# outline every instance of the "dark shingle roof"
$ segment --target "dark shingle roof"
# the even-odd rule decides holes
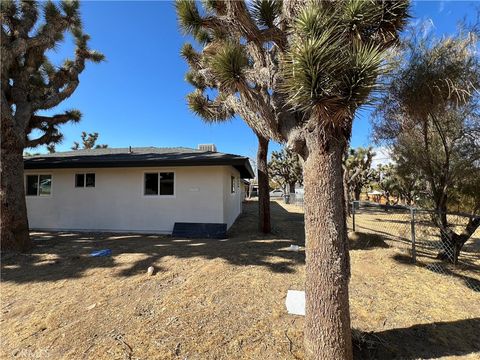
[[[236,155],[217,152],[205,151],[182,147],[168,148],[146,147],[131,148],[131,153],[129,148],[114,148],[88,149],[29,156],[24,158],[24,169],[79,168],[136,167],[179,166],[198,166],[221,165],[229,165],[234,167],[239,171],[242,178],[253,178],[254,176],[250,163],[247,157]]]

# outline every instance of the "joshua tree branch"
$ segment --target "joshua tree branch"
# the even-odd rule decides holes
[[[31,148],[32,148],[36,147],[40,145],[44,145],[53,143],[57,143],[62,139],[62,135],[54,128],[52,127],[48,127],[48,131],[38,138],[32,140],[27,138],[26,141],[26,147]]]
[[[42,127],[42,124],[58,125],[66,123],[70,121],[76,122],[80,120],[81,114],[77,111],[70,111],[72,112],[67,112],[63,114],[59,114],[52,116],[48,116],[32,115],[29,125],[29,130]]]
[[[19,23],[18,32],[21,37],[27,38],[29,32],[33,27],[37,21],[38,17],[38,10],[35,2],[31,1],[23,1],[21,4],[21,9],[22,15],[21,19]]]

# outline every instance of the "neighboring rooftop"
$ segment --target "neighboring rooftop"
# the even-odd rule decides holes
[[[87,149],[30,156],[24,158],[24,169],[79,168],[145,167],[170,166],[197,166],[228,165],[232,166],[238,170],[242,178],[253,178],[254,174],[249,161],[247,157],[242,156],[182,147],[167,148],[149,147],[140,147],[136,148],[113,148]]]

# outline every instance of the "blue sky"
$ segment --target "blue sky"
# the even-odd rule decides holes
[[[112,147],[145,146],[180,146],[195,147],[200,143],[215,143],[219,151],[255,157],[256,138],[250,129],[238,118],[224,124],[206,125],[189,111],[186,105],[185,97],[192,87],[183,80],[187,66],[179,55],[180,48],[186,40],[178,30],[173,3],[165,1],[134,2],[126,1],[84,1],[81,8],[85,31],[91,36],[90,47],[104,53],[107,60],[99,64],[89,63],[81,75],[79,88],[69,99],[57,107],[56,111],[74,108],[81,110],[83,115],[81,123],[64,125],[62,131],[65,137],[64,142],[57,146],[57,151],[69,150],[73,142],[79,140],[81,131],[100,132],[99,143],[105,143]],[[441,1],[417,1],[412,4],[412,22],[423,25],[424,31],[441,35],[455,32],[457,22],[466,16],[472,21],[475,16],[475,10],[480,4],[475,2]],[[369,108],[359,112],[355,118],[351,146],[365,146],[370,143]],[[65,43],[50,55],[53,62],[60,64],[65,57],[74,52],[71,39],[67,37]],[[270,149],[279,149],[279,144],[273,144]],[[39,148],[34,151],[46,151]]]

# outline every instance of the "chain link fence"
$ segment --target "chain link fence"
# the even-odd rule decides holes
[[[299,192],[300,193],[290,193],[290,200],[289,198],[290,203],[298,206],[302,208],[304,207],[304,194]]]
[[[350,237],[354,238],[361,248],[392,247],[399,249],[403,252],[402,261],[424,267],[434,272],[462,279],[468,287],[475,291],[480,292],[480,228],[475,232],[459,251],[453,243],[449,241],[449,234],[442,233],[436,221],[440,217],[434,210],[417,209],[399,205],[395,206],[356,201],[350,204],[347,222]],[[445,214],[449,228],[458,234],[463,232],[469,221],[469,216],[461,214],[448,213]],[[303,194],[290,194],[290,203],[303,208],[304,204]]]
[[[391,246],[402,249],[412,257],[412,262],[415,262],[416,255],[414,222],[411,217],[415,215],[410,209],[398,206],[387,206],[369,203],[352,202],[347,221],[348,229],[362,236],[365,240],[365,246],[374,246],[379,245],[384,247]],[[369,238],[372,244],[368,244]]]
[[[411,208],[403,206],[391,206],[372,203],[355,201],[351,205],[347,222],[349,230],[354,232],[353,236],[363,237],[365,242],[372,242],[372,246],[392,246],[403,250],[406,255],[405,259],[409,259],[411,263],[423,266],[432,271],[443,274],[461,277],[469,287],[476,291],[480,291],[480,280],[464,274],[480,273],[480,228],[475,232],[459,252],[447,233],[442,233],[437,225],[438,216],[435,211]],[[460,234],[465,228],[469,220],[468,216],[460,214],[450,214],[445,214],[450,229]]]

